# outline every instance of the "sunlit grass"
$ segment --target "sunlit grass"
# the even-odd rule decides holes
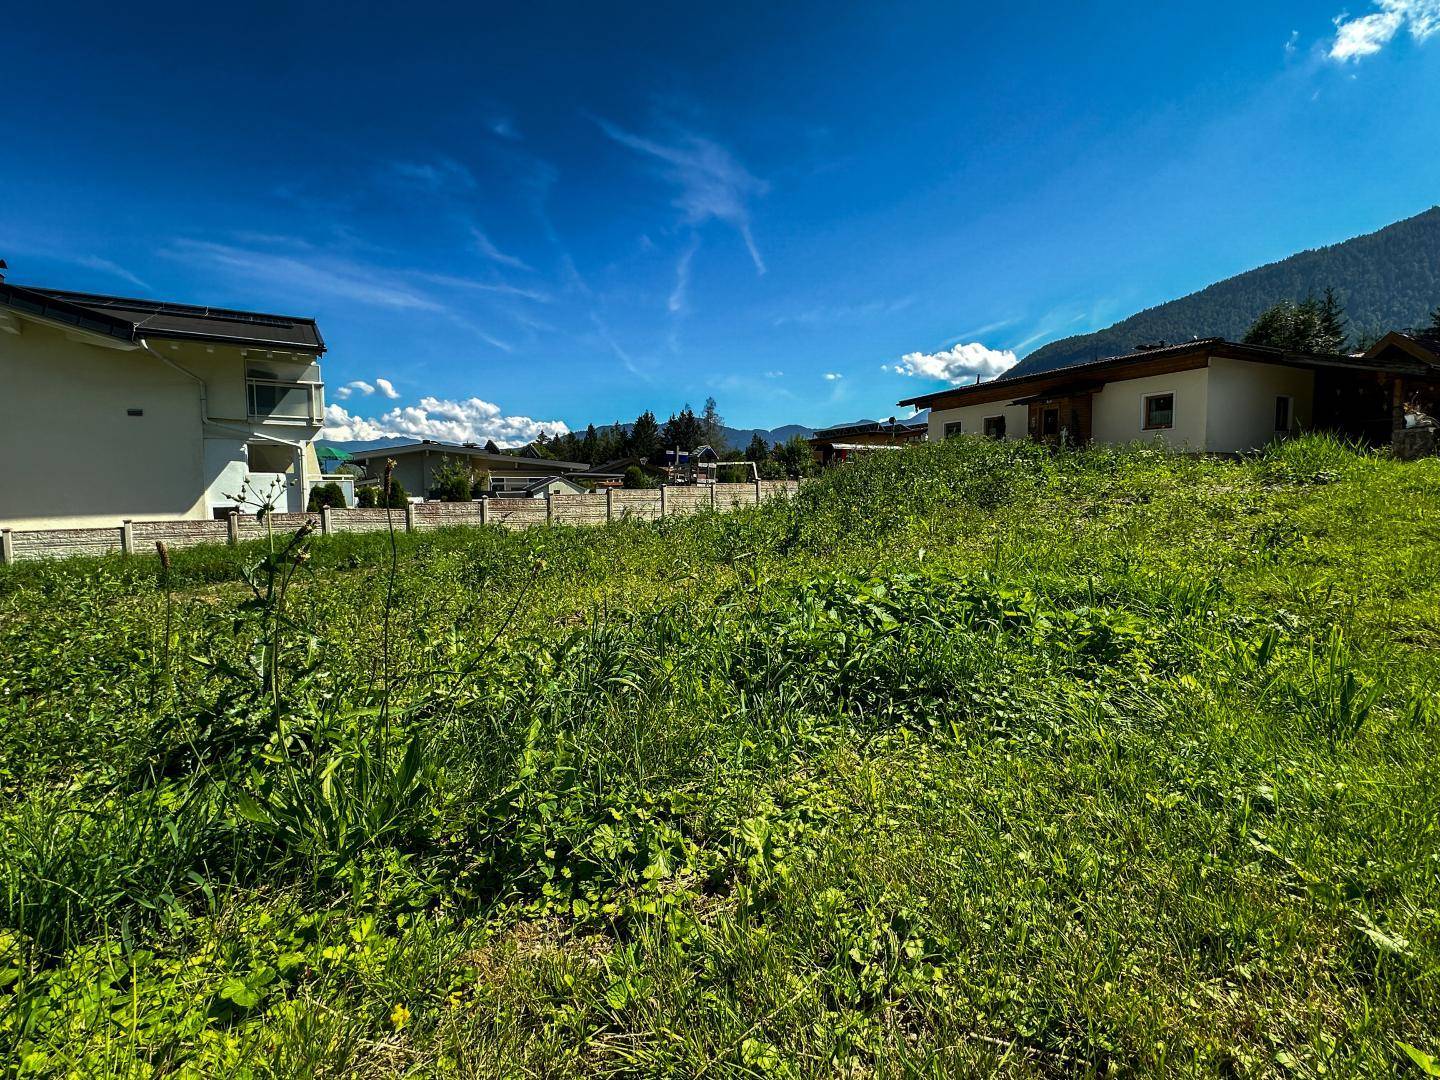
[[[1315,438],[1234,463],[1126,447],[1056,455],[1028,445],[963,441],[877,457],[814,482],[793,502],[649,524],[401,536],[393,583],[388,536],[317,539],[294,581],[278,637],[241,580],[253,549],[176,552],[171,640],[154,561],[118,558],[16,567],[0,576],[0,1031],[5,1057],[36,1073],[899,1075],[1216,1072],[1389,1075],[1440,1049],[1437,675],[1440,661],[1440,462],[1399,463]],[[281,663],[278,705],[262,684],[267,640]],[[390,656],[381,657],[385,597],[393,592]]]

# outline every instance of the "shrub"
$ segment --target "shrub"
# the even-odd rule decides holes
[[[322,485],[317,485],[311,489],[307,506],[307,512],[315,513],[326,507],[343,509],[346,505],[342,488],[336,482],[328,482]]]
[[[381,506],[394,509],[403,509],[408,503],[408,494],[398,478],[392,477],[388,492],[380,504]]]
[[[649,489],[657,486],[656,480],[637,465],[631,465],[625,471],[623,481],[624,488],[631,489]]]
[[[428,493],[429,498],[447,502],[470,502],[473,496],[473,480],[469,466],[466,462],[446,456],[437,470]]]
[[[364,487],[358,489],[357,494],[357,506],[360,508],[376,508],[379,504],[379,489],[373,485]]]

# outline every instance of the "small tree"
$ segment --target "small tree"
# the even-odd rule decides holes
[[[1333,288],[1327,286],[1322,299],[1316,310],[1316,333],[1314,343],[1317,348],[1312,351],[1338,353],[1345,352],[1348,336],[1348,321]]]
[[[770,455],[770,445],[760,433],[755,431],[745,451],[744,456],[746,460],[758,463],[765,461]]]
[[[317,485],[311,489],[307,506],[307,512],[316,513],[327,507],[344,509],[346,505],[343,490],[338,483],[328,482],[322,485]]]
[[[402,509],[408,504],[408,495],[398,478],[392,476],[389,488],[385,495],[382,505],[387,508],[396,509]]]
[[[656,483],[653,478],[637,465],[631,465],[625,470],[622,483],[625,489],[646,489],[655,487]]]
[[[375,485],[370,485],[357,489],[357,507],[362,508],[376,508],[380,501],[379,497],[380,491],[379,487]]]
[[[467,462],[452,458],[448,455],[442,459],[440,467],[436,470],[431,487],[428,493],[429,498],[447,502],[469,502],[472,498],[473,481],[470,468]]]

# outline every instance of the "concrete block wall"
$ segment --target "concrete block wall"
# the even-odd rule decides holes
[[[722,512],[755,505],[757,501],[792,497],[799,489],[798,480],[669,487],[663,489],[614,489],[596,494],[553,495],[548,499],[495,498],[467,503],[416,503],[401,509],[330,509],[323,514],[276,513],[268,524],[281,539],[308,522],[334,533],[428,530],[454,525],[489,525],[517,529],[549,524],[596,525],[611,520],[652,520],[714,510]],[[267,523],[253,514],[237,514],[230,520],[188,520],[132,522],[117,527],[31,531],[3,530],[3,561],[123,552],[153,554],[157,540],[174,550],[199,544],[262,539],[267,535]]]

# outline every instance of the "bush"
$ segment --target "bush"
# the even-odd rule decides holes
[[[374,486],[368,486],[357,489],[357,506],[360,508],[376,508],[379,504],[379,489]]]
[[[637,465],[631,465],[625,471],[623,479],[623,487],[627,489],[648,489],[658,486],[656,480]]]
[[[307,506],[307,512],[316,513],[321,511],[323,507],[340,508],[344,509],[346,505],[342,488],[336,482],[328,482],[322,485],[317,485],[311,489]]]
[[[398,478],[392,477],[389,490],[381,505],[388,508],[397,509],[402,509],[408,504],[408,494]]]
[[[434,481],[428,492],[428,498],[446,502],[470,502],[473,496],[473,479],[468,463],[446,456],[434,476]]]

